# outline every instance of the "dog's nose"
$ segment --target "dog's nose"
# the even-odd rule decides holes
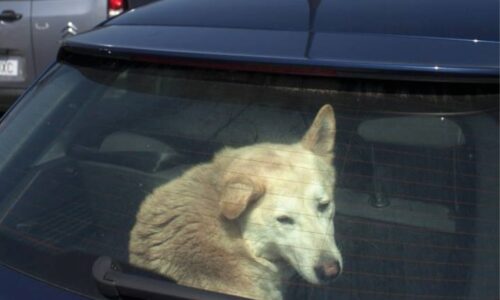
[[[341,267],[338,261],[333,261],[333,260],[318,265],[314,267],[314,270],[318,279],[322,280],[323,281],[331,280],[335,278],[339,275],[341,271]]]

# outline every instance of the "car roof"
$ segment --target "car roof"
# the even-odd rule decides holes
[[[315,67],[329,67],[347,73],[356,73],[375,76],[382,74],[407,75],[429,75],[436,78],[460,77],[497,79],[499,74],[499,4],[497,0],[468,1],[464,0],[408,0],[404,1],[384,0],[210,0],[164,0],[129,12],[106,23],[94,31],[74,37],[64,43],[67,50],[75,48],[100,49],[101,53],[113,54],[131,52],[162,56],[196,58],[225,61],[253,62]]]
[[[299,31],[308,31],[310,23],[314,32],[333,33],[383,34],[462,39],[492,41],[498,41],[499,37],[499,2],[495,0],[480,0],[473,2],[466,0],[407,0],[403,1],[385,0],[254,0],[166,0],[136,11],[110,21],[109,24],[120,25],[149,25],[261,29]]]

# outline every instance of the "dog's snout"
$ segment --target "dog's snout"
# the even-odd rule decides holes
[[[314,267],[314,271],[315,271],[317,277],[322,281],[326,281],[331,280],[337,277],[341,272],[341,267],[339,262],[337,261],[332,260],[324,263],[322,263]]]

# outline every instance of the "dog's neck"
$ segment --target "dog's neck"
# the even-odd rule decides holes
[[[285,261],[281,259],[275,260],[269,260],[265,258],[253,255],[253,259],[263,267],[266,271],[267,277],[262,279],[259,284],[263,290],[267,290],[269,294],[265,296],[269,299],[282,299],[287,283],[295,272],[295,270]]]
[[[253,233],[243,230],[241,232],[247,251],[254,261],[258,262],[260,266],[265,269],[268,274],[270,274],[278,280],[288,280],[295,272],[292,266],[282,258],[278,250],[271,243],[267,243],[257,236],[253,236]],[[245,215],[239,219],[239,225],[241,229],[247,221],[246,219],[249,215]]]
[[[284,282],[288,282],[295,272],[295,271],[291,265],[283,259],[276,247],[272,246],[274,244],[265,241],[257,236],[252,232],[241,230],[241,236],[245,245],[246,250],[252,261],[256,263],[256,267],[261,270],[258,274],[265,274],[264,276],[260,275],[261,277],[258,284],[261,286],[261,289],[273,294],[266,295],[266,299],[282,299],[282,296],[285,289]],[[240,229],[243,228],[248,221],[247,219],[248,215],[245,215],[238,220]]]
[[[254,261],[258,262],[266,271],[269,274],[277,280],[288,280],[295,272],[292,266],[282,258],[275,250],[267,246],[247,242],[248,240],[243,237],[245,239],[246,247],[249,253],[252,257]]]

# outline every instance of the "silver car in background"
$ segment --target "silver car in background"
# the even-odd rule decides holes
[[[108,18],[119,14],[129,9],[152,2],[154,0],[0,0],[0,112],[5,110],[56,57],[61,41],[65,38],[91,29],[95,26]]]

